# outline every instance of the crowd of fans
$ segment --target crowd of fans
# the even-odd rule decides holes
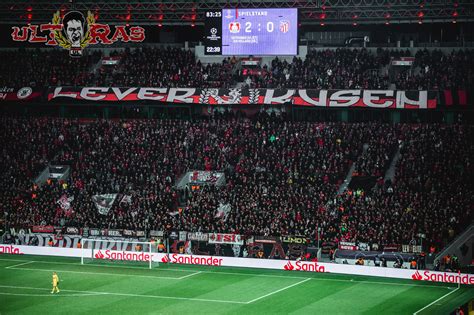
[[[91,67],[97,63],[102,57],[102,52],[98,50],[92,51],[80,58],[71,58],[66,50],[52,49],[45,50],[35,49],[20,49],[16,50],[4,50],[0,51],[0,74],[0,86],[13,87],[18,88],[26,86],[36,87],[59,86],[85,86],[95,84],[94,76],[91,72]]]
[[[407,50],[378,50],[340,48],[318,50],[310,48],[304,60],[295,56],[290,63],[287,59],[276,58],[256,71],[251,71],[245,74],[239,63],[237,58],[224,58],[222,62],[205,64],[196,59],[193,51],[179,48],[143,47],[133,49],[129,48],[111,53],[117,61],[117,65],[101,65],[100,61],[104,55],[100,49],[86,50],[82,58],[71,58],[66,50],[53,49],[49,50],[30,49],[8,50],[0,52],[1,66],[0,86],[18,87],[29,86],[37,87],[54,86],[110,86],[125,87],[130,86],[228,88],[237,86],[239,81],[252,88],[300,88],[323,89],[382,89],[393,88],[407,90],[428,89],[432,90],[459,89],[467,90],[474,87],[474,50],[455,50],[451,52],[421,49],[414,52]],[[416,57],[413,66],[390,66],[390,59],[408,56]]]
[[[304,61],[300,58],[294,57],[291,63],[285,60],[281,60],[277,57],[272,62],[270,68],[265,68],[264,76],[254,77],[251,86],[259,88],[269,87],[270,88],[301,88],[324,89],[383,89],[388,87],[388,76],[378,74],[382,65],[377,55],[371,53],[365,49],[349,49],[339,48],[335,50],[310,50],[306,56]]]
[[[414,66],[415,70],[402,72],[395,77],[395,82],[397,89],[414,90],[425,89],[434,90],[457,89],[467,90],[474,87],[474,50],[457,50],[446,54],[439,50],[429,51],[425,49],[423,50],[418,50],[415,55],[415,62]]]
[[[116,86],[140,86],[163,87],[229,87],[233,84],[231,71],[233,66],[230,61],[230,58],[224,59],[222,63],[217,63],[204,65],[199,61],[196,60],[194,53],[190,50],[183,50],[179,48],[159,48],[145,47],[131,50],[127,49],[118,55],[120,58],[120,63],[116,70],[111,74],[110,81]]]
[[[473,129],[469,127],[438,125],[402,125],[399,130],[401,135],[401,156],[398,162],[394,182],[380,182],[372,192],[355,193],[350,191],[338,196],[331,207],[343,211],[335,212],[338,222],[343,222],[346,232],[342,236],[344,240],[388,244],[407,244],[414,242],[419,245],[425,241],[439,249],[447,240],[451,240],[469,223],[472,216],[474,200],[470,192],[473,188],[472,173],[473,175],[472,158],[473,148],[469,140],[473,135]]]
[[[383,244],[406,244],[424,234],[425,243],[438,246],[453,238],[468,221],[473,209],[472,185],[473,127],[457,125],[389,125],[377,123],[316,123],[292,121],[284,117],[262,113],[251,119],[216,113],[211,117],[193,121],[165,120],[130,120],[126,121],[96,120],[85,122],[68,119],[27,119],[1,118],[2,164],[3,171],[0,177],[0,216],[5,216],[9,226],[25,227],[43,225],[160,230],[170,229],[209,232],[230,232],[249,235],[302,235],[315,239],[320,227],[322,241],[355,241]],[[399,147],[401,156],[397,164],[394,182],[380,180],[373,190],[351,189],[337,193],[351,166],[368,176],[382,176]],[[226,185],[221,188],[209,186],[193,192],[178,191],[174,184],[187,170],[219,170],[226,174]],[[31,182],[48,162],[70,166],[72,173],[66,182],[51,180],[36,186]],[[121,202],[118,198],[107,214],[100,214],[91,198],[95,195],[109,193],[131,196],[131,202]],[[225,217],[215,217],[220,204],[230,205],[231,211]],[[71,209],[62,209],[57,201],[64,196],[71,199]]]

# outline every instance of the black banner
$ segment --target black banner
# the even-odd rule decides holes
[[[89,231],[89,235],[95,237],[99,236],[116,237],[122,237],[123,235],[122,230],[110,229],[102,229],[90,228]]]
[[[310,239],[307,238],[302,236],[282,236],[281,239],[283,243],[302,244],[308,244],[310,243]]]
[[[124,229],[123,232],[123,236],[126,237],[144,237],[146,235],[145,231],[137,231]]]
[[[66,227],[64,230],[64,234],[73,235],[78,235],[83,234],[80,232],[82,232],[79,228],[75,227]]]
[[[163,231],[154,230],[150,230],[150,237],[163,237],[164,234]]]
[[[257,237],[252,241],[246,242],[242,245],[238,244],[232,244],[210,243],[202,241],[190,241],[170,240],[170,253],[180,253],[180,251],[187,254],[200,255],[225,256],[232,257],[242,257],[257,258],[259,253],[263,251],[262,258],[273,259],[295,259],[299,258],[306,253],[307,246],[304,244],[281,243],[278,239],[270,240],[275,242],[273,243],[269,243],[267,237]],[[265,241],[263,242],[257,242],[256,240]]]

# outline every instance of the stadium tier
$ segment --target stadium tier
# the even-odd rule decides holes
[[[304,60],[299,57],[294,57],[289,60],[276,57],[257,71],[248,71],[235,56],[226,58],[223,61],[205,64],[195,58],[195,54],[190,50],[167,47],[146,47],[140,48],[130,48],[109,53],[120,62],[115,65],[104,65],[97,67],[104,55],[103,51],[95,51],[79,59],[71,59],[66,51],[56,51],[52,52],[24,50],[0,51],[2,77],[0,82],[1,86],[9,86],[18,88],[26,86],[38,87],[53,86],[107,86],[128,87],[135,86],[158,87],[175,87],[228,88],[234,86],[240,81],[252,88],[297,88],[320,89],[386,89],[393,85],[396,89],[409,90],[427,90],[472,89],[474,85],[474,67],[472,62],[474,55],[473,49],[457,49],[450,51],[420,49],[413,53],[409,50],[395,49],[360,49],[346,48],[309,50]],[[414,56],[414,67],[419,70],[404,69],[389,75],[387,68],[392,58],[404,58]]]
[[[445,125],[358,123],[319,123],[297,122],[263,113],[253,119],[217,116],[192,122],[175,120],[90,121],[84,122],[68,119],[2,118],[1,123],[1,140],[4,144],[2,166],[2,210],[15,209],[6,217],[10,225],[20,228],[42,225],[140,230],[180,230],[192,232],[217,232],[250,235],[303,235],[315,239],[318,227],[322,229],[321,240],[376,243],[381,245],[407,244],[421,233],[426,234],[426,243],[440,249],[465,228],[471,215],[472,197],[469,192],[473,169],[471,161],[474,152],[471,142],[474,131],[471,126]],[[187,170],[223,171],[227,181],[224,187],[204,186],[199,192],[179,191],[174,184]],[[31,183],[32,174],[38,174],[47,163],[70,166],[72,170],[69,180],[50,181],[41,185]],[[101,214],[94,204],[94,196],[105,193],[118,193],[131,199],[114,203],[107,214]],[[392,182],[384,177],[396,153],[400,156],[395,167],[395,178]],[[338,191],[353,164],[352,185],[344,192]],[[229,204],[231,211],[223,218],[215,216],[220,204]],[[63,198],[72,199],[70,209],[65,210],[59,202]]]

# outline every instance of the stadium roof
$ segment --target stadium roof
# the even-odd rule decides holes
[[[199,0],[149,1],[143,0],[131,1],[117,0],[111,1],[75,0],[40,0],[32,1],[2,0],[0,4],[0,23],[8,24],[47,23],[51,21],[54,12],[59,11],[64,12],[74,9],[85,12],[89,10],[95,14],[99,22],[114,23],[126,23],[144,25],[152,25],[160,23],[166,25],[188,25],[193,23],[199,25],[204,23],[205,12],[209,10],[219,10],[224,8],[291,7],[299,8],[300,16],[300,22],[306,25],[315,24],[380,24],[388,22],[393,23],[417,23],[421,20],[426,23],[461,22],[474,22],[474,0],[435,0],[431,1],[417,0],[266,0],[262,1],[248,0]]]

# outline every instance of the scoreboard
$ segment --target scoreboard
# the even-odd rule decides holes
[[[257,9],[253,8],[251,9],[225,9],[218,11],[210,11],[206,12],[205,34],[205,55],[298,55],[298,12],[296,8],[271,8]]]

